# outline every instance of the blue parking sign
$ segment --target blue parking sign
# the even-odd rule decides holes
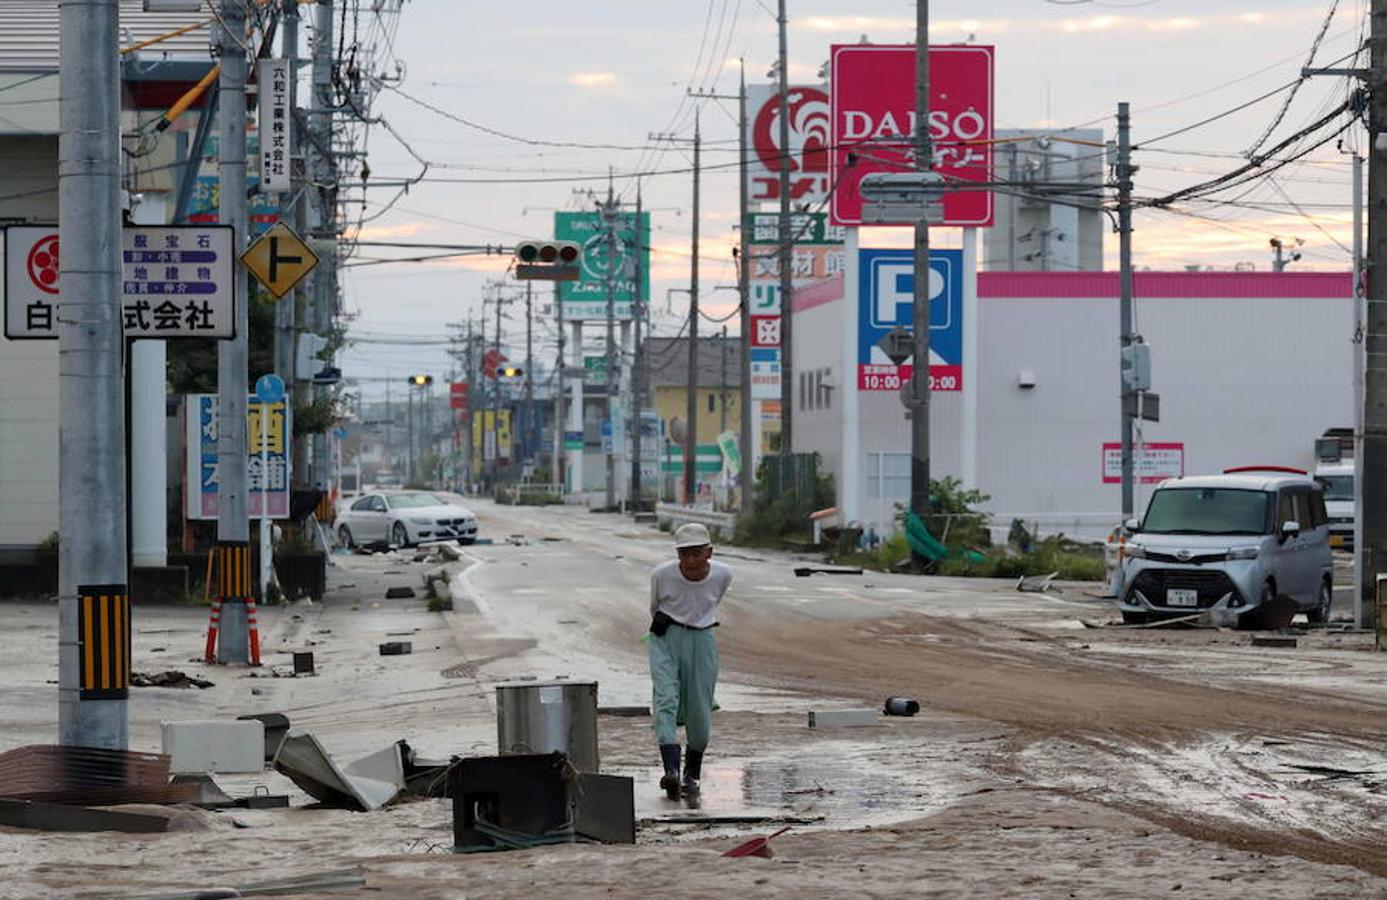
[[[914,270],[912,249],[859,249],[858,320],[858,385],[860,390],[897,390],[913,376],[913,359],[896,366],[876,344],[898,325],[910,330],[913,315]],[[930,342],[931,346],[930,377],[932,390],[955,391],[962,388],[962,322],[963,262],[961,250],[930,250]]]

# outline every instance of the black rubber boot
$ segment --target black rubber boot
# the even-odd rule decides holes
[[[664,773],[660,781],[660,786],[670,800],[678,800],[680,793],[680,761],[681,749],[678,744],[661,744],[659,747],[663,764]]]
[[[683,782],[683,789],[686,794],[695,794],[699,792],[700,788],[701,768],[704,752],[691,749],[688,749],[686,755]]]

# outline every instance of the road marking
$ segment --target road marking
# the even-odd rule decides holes
[[[764,592],[788,592],[793,590],[789,587],[778,585],[755,585],[752,590]]]

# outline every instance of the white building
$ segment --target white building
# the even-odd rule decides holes
[[[51,0],[7,0],[0,6],[0,156],[0,225],[57,223],[58,214],[59,55],[58,40],[59,5]],[[50,340],[12,341],[0,334],[0,551],[31,549],[58,529],[58,343]],[[122,103],[131,126],[135,109],[166,108],[210,68],[208,27],[168,36],[178,28],[208,20],[204,14],[145,14],[140,0],[120,0],[121,39],[131,46],[165,35],[159,43],[126,53],[122,60]],[[175,137],[187,124],[182,121],[139,166],[132,186],[156,194],[173,185],[168,165],[175,157]]]
[[[994,526],[1006,527],[1014,517],[1071,535],[1102,536],[1120,520],[1120,486],[1104,468],[1105,446],[1119,441],[1117,272],[983,273],[977,274],[975,303],[964,302],[963,391],[937,391],[931,397],[931,471],[934,478],[952,475],[988,494]],[[1326,428],[1353,424],[1351,278],[1346,273],[1142,272],[1135,274],[1135,327],[1151,347],[1153,391],[1160,395],[1160,422],[1143,422],[1139,434],[1159,472],[1206,473],[1241,464],[1313,465],[1313,442]],[[909,500],[911,431],[898,390],[858,390],[858,264],[850,246],[847,275],[798,291],[794,303],[795,451],[817,451],[834,479],[844,519],[890,531],[895,505]],[[1138,484],[1138,512],[1149,488]]]

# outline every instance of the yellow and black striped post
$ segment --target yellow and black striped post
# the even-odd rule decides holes
[[[208,636],[206,657],[220,662],[236,664],[259,663],[251,658],[249,636],[249,611],[254,608],[254,584],[252,579],[251,548],[249,542],[222,541],[215,547],[217,587]]]
[[[108,584],[79,586],[78,629],[80,700],[127,700],[131,666],[131,631],[129,594],[126,585]]]

